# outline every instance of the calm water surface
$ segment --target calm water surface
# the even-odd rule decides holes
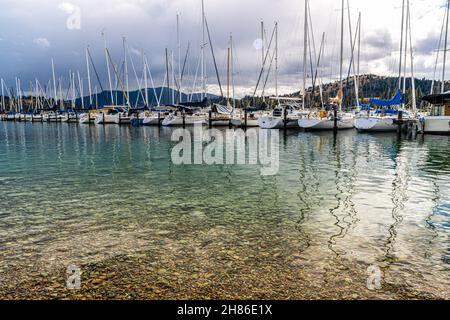
[[[10,275],[11,270],[27,270],[31,268],[59,268],[72,263],[79,264],[95,262],[122,254],[132,255],[144,251],[162,252],[179,265],[183,265],[183,258],[193,252],[206,261],[212,261],[213,250],[208,250],[209,245],[227,250],[238,259],[254,259],[270,256],[294,263],[298,260],[318,264],[329,259],[344,258],[370,265],[375,264],[413,286],[449,289],[450,264],[450,138],[428,136],[414,140],[398,140],[395,134],[359,134],[352,131],[341,133],[336,140],[332,134],[291,132],[281,137],[280,172],[277,176],[262,177],[255,166],[174,166],[170,158],[172,129],[84,126],[60,124],[26,124],[0,123],[0,274]]]

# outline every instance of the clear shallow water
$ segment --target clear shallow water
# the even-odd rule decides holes
[[[211,269],[232,268],[227,261],[213,258],[216,250],[225,250],[228,256],[248,264],[269,257],[293,266],[305,263],[322,268],[326,261],[343,258],[369,265],[376,264],[388,272],[392,282],[404,282],[415,288],[430,290],[449,290],[450,228],[450,138],[427,136],[413,141],[398,140],[395,134],[358,134],[352,131],[340,133],[336,140],[331,133],[303,133],[293,131],[281,136],[280,171],[277,176],[261,177],[257,166],[175,166],[170,161],[172,129],[86,126],[59,124],[20,124],[0,122],[0,273],[5,281],[19,270],[64,269],[66,265],[92,263],[123,254],[132,255],[149,251],[183,269],[188,258],[204,259]]]

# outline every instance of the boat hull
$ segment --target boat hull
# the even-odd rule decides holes
[[[100,114],[95,119],[94,123],[97,125],[115,124],[116,124],[116,120],[114,115],[110,115]]]
[[[232,119],[231,122],[232,125],[238,127],[244,127],[245,125],[245,120],[243,119]],[[259,127],[259,123],[258,119],[247,119],[247,127]]]
[[[61,121],[67,123],[78,123],[80,118],[78,115],[64,115],[66,116],[62,116]]]
[[[334,119],[325,119],[313,118],[311,119],[300,119],[298,122],[299,127],[306,130],[334,130]],[[348,118],[342,119],[337,121],[338,130],[348,130],[354,128],[354,118]]]
[[[427,117],[424,117],[423,122],[424,126],[423,129],[424,133],[430,134],[449,135],[450,135],[450,116],[431,116]]]
[[[161,118],[156,116],[157,117],[145,117],[143,120],[143,125],[146,126],[159,126],[162,119]]]
[[[114,115],[114,120],[115,124],[121,124],[119,125],[126,124],[130,124],[131,122],[131,118],[129,116],[125,115]]]
[[[268,116],[264,116],[258,119],[260,129],[283,129],[285,128],[285,124],[284,119],[277,117]],[[292,120],[287,120],[286,128],[298,128],[298,120]]]
[[[181,126],[185,125],[187,126],[198,125],[198,124],[202,125],[206,124],[206,119],[205,117],[195,116],[186,116],[184,120],[182,116],[168,116],[162,121],[162,125],[165,126]]]
[[[395,123],[394,118],[389,118],[369,117],[359,118],[355,119],[355,126],[358,131],[363,132],[393,132],[397,131],[398,127]]]

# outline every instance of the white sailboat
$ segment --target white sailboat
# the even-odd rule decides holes
[[[344,0],[342,0],[341,11],[341,28],[340,37],[341,41],[340,62],[340,87],[337,98],[335,100],[340,106],[334,105],[331,111],[324,109],[318,112],[309,113],[298,120],[298,126],[303,129],[310,131],[315,130],[344,130],[354,128],[354,113],[347,113],[342,111],[342,106],[344,93],[343,80],[344,28]],[[305,0],[305,31],[304,35],[305,39],[304,48],[304,67],[303,92],[304,108],[306,103],[306,76],[307,54],[310,21],[309,23],[309,14],[310,9],[308,0]],[[354,43],[352,38],[351,40],[352,52],[352,65],[354,53]],[[322,54],[323,38],[318,61],[320,63],[320,55]],[[360,25],[360,19],[357,24]],[[318,63],[317,68],[321,65]]]
[[[270,115],[263,115],[258,118],[258,124],[261,129],[273,129],[294,128],[298,128],[299,124],[298,125],[299,119],[305,114],[295,106],[287,104],[279,104]]]
[[[433,94],[434,87],[432,84],[431,95],[424,97],[424,100],[432,104],[432,111],[429,116],[425,116],[422,120],[424,133],[433,134],[441,134],[450,135],[450,92],[445,92],[445,79],[447,51],[448,37],[448,31],[450,8],[450,0],[447,1],[446,13],[444,18],[445,23],[444,42],[444,47],[443,64],[440,94]],[[438,49],[438,55],[436,61],[438,61],[439,53]],[[439,43],[439,47],[441,47],[441,43]]]
[[[397,121],[401,115],[402,119],[415,119],[416,104],[413,51],[411,25],[410,5],[409,0],[403,0],[402,13],[400,51],[399,74],[399,85],[396,95],[390,100],[370,99],[368,104],[377,106],[377,109],[363,110],[357,114],[355,121],[355,126],[358,131],[363,132],[396,132],[398,129]],[[411,100],[413,113],[407,111],[404,107],[404,102],[401,90],[403,79],[403,92],[406,92],[406,70],[408,46],[408,40],[409,45],[411,68],[412,98]],[[404,75],[402,79],[402,66]]]
[[[177,111],[166,116],[162,122],[162,126],[182,126],[203,125],[207,124],[208,115],[204,113],[196,112],[192,112],[188,113],[181,111]]]

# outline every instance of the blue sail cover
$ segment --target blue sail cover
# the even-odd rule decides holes
[[[384,107],[387,107],[395,105],[399,105],[403,103],[403,98],[401,93],[400,90],[398,90],[395,96],[390,100],[370,99],[369,102],[372,105]]]

